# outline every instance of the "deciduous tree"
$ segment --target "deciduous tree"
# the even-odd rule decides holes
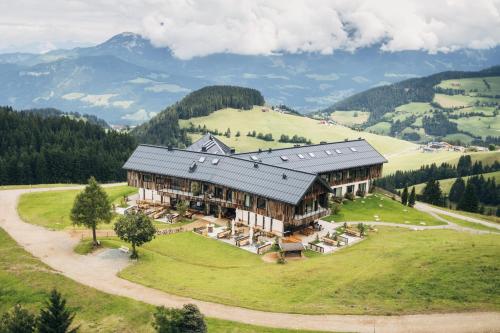
[[[88,184],[83,191],[78,194],[75,199],[70,218],[75,225],[82,225],[88,228],[92,229],[94,247],[97,246],[96,229],[98,224],[103,223],[109,223],[112,217],[111,206],[107,194],[97,182],[93,176],[88,180]]]
[[[113,228],[119,238],[132,244],[132,251],[131,258],[135,259],[138,258],[136,247],[148,242],[154,238],[156,230],[150,218],[142,213],[132,213],[121,216]]]

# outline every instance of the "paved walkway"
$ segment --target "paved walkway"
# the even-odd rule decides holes
[[[73,248],[80,241],[78,237],[71,237],[66,231],[50,231],[44,228],[23,222],[18,215],[16,208],[19,196],[31,190],[8,190],[0,192],[0,225],[15,240],[29,252],[60,273],[74,280],[107,293],[128,297],[151,304],[178,307],[188,302],[197,304],[206,316],[264,326],[300,329],[359,332],[415,332],[455,332],[459,333],[482,332],[497,332],[500,328],[500,313],[490,312],[456,313],[427,314],[396,316],[332,315],[306,315],[264,312],[185,298],[172,295],[118,278],[115,274],[127,265],[127,261],[112,255],[97,255],[81,256],[74,253]],[[43,189],[34,189],[30,191],[42,191]],[[54,189],[49,190],[64,190],[69,188]]]

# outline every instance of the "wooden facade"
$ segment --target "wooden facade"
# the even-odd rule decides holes
[[[300,227],[308,224],[328,214],[328,197],[329,191],[318,180],[311,186],[297,205],[287,203],[218,185],[185,178],[179,178],[133,171],[129,170],[127,174],[128,185],[134,187],[156,191],[161,197],[162,202],[168,197],[169,202],[181,200],[188,200],[190,204],[203,203],[203,209],[206,214],[213,213],[220,215],[231,210],[240,209],[282,221],[286,230]],[[214,207],[218,211],[211,211]]]
[[[382,164],[377,164],[375,165],[367,166],[347,169],[329,172],[321,173],[320,175],[331,187],[335,186],[368,180],[376,179],[380,177],[382,173]]]

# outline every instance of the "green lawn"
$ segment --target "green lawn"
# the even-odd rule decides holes
[[[353,201],[346,201],[342,206],[340,213],[323,218],[322,220],[339,222],[358,221],[376,221],[376,215],[383,222],[387,222],[417,225],[441,225],[446,224],[428,214],[403,205],[401,203],[381,194],[375,194],[364,198],[357,198]]]
[[[0,186],[0,190],[8,190],[19,189],[38,188],[49,188],[64,187],[68,187],[77,186],[80,184],[71,184],[57,183],[55,184],[44,184],[24,185],[6,185]]]
[[[331,113],[331,119],[338,123],[342,125],[348,126],[357,125],[365,123],[368,119],[370,114],[369,112],[357,111],[335,111]]]
[[[479,223],[476,223],[457,218],[442,214],[437,214],[441,217],[451,222],[461,226],[478,230],[489,231],[500,233],[500,229],[486,226]]]
[[[390,122],[386,122],[382,121],[377,123],[376,124],[366,128],[366,131],[369,132],[378,134],[383,135],[389,135],[390,133],[391,124]]]
[[[457,119],[451,120],[458,124],[458,129],[464,131],[478,135],[482,136],[484,138],[488,136],[500,136],[500,117],[498,114],[496,117],[492,117],[476,116]]]
[[[465,107],[472,106],[476,101],[483,102],[493,102],[497,100],[495,98],[483,97],[477,97],[466,95],[453,95],[439,94],[435,94],[434,98],[434,102],[438,104],[444,108]]]
[[[26,252],[19,246],[0,228],[0,313],[6,311],[16,304],[20,304],[34,311],[38,311],[47,298],[52,288],[56,287],[68,300],[68,306],[77,312],[75,323],[81,325],[80,333],[98,332],[104,333],[109,332],[139,333],[146,332],[150,333],[154,331],[151,325],[152,314],[154,310],[153,306],[127,298],[107,294],[77,283],[52,270],[47,266]],[[275,333],[315,333],[312,331],[277,329],[244,324],[211,318],[206,318],[210,333],[252,333],[256,332]]]
[[[288,147],[293,144],[283,144],[278,142],[282,133],[291,136],[296,134],[303,136],[315,143],[322,141],[340,141],[346,138],[355,139],[362,137],[366,139],[382,153],[393,153],[405,148],[417,147],[415,145],[406,141],[365,132],[359,132],[340,125],[328,125],[320,124],[320,121],[309,118],[275,112],[262,112],[260,107],[256,107],[251,110],[245,111],[233,109],[225,109],[214,112],[208,116],[194,118],[187,120],[180,120],[181,126],[187,126],[191,121],[195,126],[206,125],[208,129],[224,132],[230,127],[232,135],[230,139],[224,137],[220,138],[230,146],[235,147],[237,151],[248,151],[271,147]],[[273,133],[274,143],[247,137],[247,133],[253,130],[264,133]],[[242,134],[239,138],[235,137],[237,130]]]
[[[60,191],[36,192],[23,194],[20,198],[18,207],[18,211],[22,219],[30,223],[40,225],[47,228],[59,230],[72,227],[72,223],[69,217],[70,213],[75,197],[82,190],[62,190]],[[111,201],[117,204],[124,195],[129,195],[137,191],[136,188],[125,186],[106,187],[105,189]],[[100,225],[101,228],[109,229],[110,225]]]
[[[269,311],[316,314],[320,313],[389,314],[442,311],[487,310],[500,310],[499,269],[500,239],[498,235],[475,235],[448,230],[411,231],[406,229],[381,227],[378,232],[373,232],[362,242],[331,255],[315,256],[302,261],[291,261],[284,265],[265,263],[258,256],[221,242],[192,233],[184,233],[159,237],[141,249],[141,257],[137,264],[128,267],[120,273],[121,277],[171,293],[216,302]]]
[[[456,179],[457,178],[451,178],[447,179],[439,180],[440,186],[441,189],[443,193],[448,194],[452,186]],[[488,173],[483,174],[483,175],[485,179],[489,178],[494,177],[497,183],[500,182],[500,171]],[[414,185],[417,193],[421,193],[421,192],[425,186],[425,183],[421,183],[421,184]],[[464,181],[465,181],[470,177],[463,177]]]

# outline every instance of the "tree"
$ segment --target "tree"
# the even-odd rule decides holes
[[[153,326],[158,333],[206,333],[207,329],[204,317],[200,312],[196,305],[190,304],[185,304],[182,309],[159,307],[157,307],[154,317]]]
[[[407,205],[408,201],[408,189],[406,185],[401,195],[401,202],[403,205]]]
[[[416,193],[415,188],[413,185],[411,192],[409,196],[408,202],[408,206],[413,207],[414,207],[416,200]]]
[[[188,209],[189,205],[187,201],[183,200],[180,200],[176,205],[176,209],[178,212],[180,216],[184,216],[186,213]]]
[[[37,325],[38,333],[75,333],[78,331],[78,327],[70,328],[75,315],[75,314],[66,308],[66,301],[56,289],[52,290],[49,298],[44,308],[41,309]]]
[[[477,196],[475,187],[471,181],[468,181],[465,190],[463,197],[462,197],[457,206],[457,209],[466,211],[471,212],[476,212],[478,211],[479,201]]]
[[[156,230],[150,218],[142,213],[132,213],[121,216],[115,225],[114,230],[119,238],[124,241],[132,244],[132,253],[130,257],[134,259],[138,258],[138,254],[135,246],[140,246],[152,240],[155,236]]]
[[[93,176],[88,180],[88,184],[83,191],[76,196],[73,207],[71,211],[71,219],[74,225],[81,225],[92,229],[93,239],[93,245],[96,246],[98,245],[96,237],[96,228],[99,223],[109,223],[112,218],[111,207],[107,194],[97,182]]]
[[[462,198],[465,191],[465,184],[464,180],[460,177],[455,180],[455,181],[450,189],[449,196],[449,200],[453,202],[457,202]]]
[[[429,203],[439,206],[443,204],[443,200],[442,193],[440,187],[439,181],[430,179],[426,184],[422,192],[422,200]]]
[[[362,223],[360,223],[357,225],[358,231],[359,231],[361,236],[364,236],[366,232],[366,225]]]
[[[35,330],[36,320],[35,316],[25,309],[19,305],[16,305],[11,311],[4,313],[0,319],[0,333],[33,333]]]

